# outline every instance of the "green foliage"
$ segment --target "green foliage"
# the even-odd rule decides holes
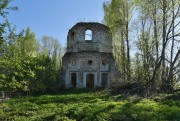
[[[35,33],[31,32],[30,28],[25,29],[27,30],[20,32],[18,35],[13,31],[10,32],[8,44],[4,46],[4,50],[5,50],[3,54],[0,58],[0,91],[5,91],[6,95],[6,96],[10,96],[12,92],[19,93],[19,94],[25,92],[38,92],[42,93],[46,91],[51,91],[56,90],[56,92],[58,87],[59,89],[59,76],[61,65],[60,66],[61,53],[60,49],[61,47],[57,40],[52,39],[48,41],[47,45],[51,44],[51,42],[53,43],[52,48],[41,47],[39,43],[35,37]],[[52,54],[49,54],[45,53],[46,48],[47,49],[51,49]],[[42,50],[44,51],[39,51]]]
[[[29,43],[26,43],[26,47],[22,46],[24,42],[29,41],[36,42],[35,37],[33,36],[28,36],[28,34],[24,35],[26,36],[21,35],[17,35],[13,32],[11,32],[9,38],[9,44],[3,49],[7,50],[5,51],[3,56],[0,59],[0,82],[1,86],[0,88],[1,92],[3,90],[8,94],[9,94],[13,92],[19,92],[28,91],[29,89],[29,82],[34,79],[34,73],[32,69],[31,71],[31,60],[33,59],[31,53],[34,53],[35,51],[33,48],[34,42],[31,46],[31,50],[30,48],[29,51],[23,51],[26,49],[23,49],[29,46]],[[32,35],[31,34],[29,27],[26,31],[26,34],[28,31],[30,35]]]
[[[119,120],[128,121],[155,121],[176,120],[180,120],[180,113],[179,115],[180,107],[179,109],[180,103],[178,100],[172,100],[172,96],[163,100],[159,101],[155,101],[148,99],[139,98],[139,99],[132,97],[125,98],[121,95],[112,95],[107,91],[77,90],[69,90],[56,95],[45,95],[33,97],[22,97],[11,99],[7,102],[0,105],[0,120],[36,120],[49,121],[47,120],[62,121],[66,120],[69,121],[82,120],[87,121],[92,120],[97,121],[101,120],[102,121],[115,121]]]
[[[31,92],[42,92],[52,90],[57,90],[59,84],[58,82],[61,65],[61,56],[62,58],[61,46],[58,42],[58,40],[51,37],[46,37],[48,36],[43,37],[42,45],[41,47],[35,36],[35,33],[31,31],[29,27],[25,30],[20,31],[18,35],[16,32],[16,28],[11,26],[11,24],[9,24],[7,16],[11,10],[17,10],[17,7],[9,6],[9,4],[14,0],[0,0],[0,19],[2,20],[0,24],[0,91],[5,91],[6,96],[11,96],[11,93],[23,93],[28,91]]]
[[[14,0],[1,0],[0,3],[0,17],[1,21],[0,26],[0,56],[1,54],[1,50],[2,48],[1,47],[4,43],[5,42],[4,35],[6,33],[7,33],[5,29],[6,29],[10,30],[10,26],[7,16],[8,15],[10,10],[12,10],[13,11],[18,9],[18,8],[13,6],[9,6],[9,4]]]
[[[27,63],[25,61],[20,58],[15,58],[6,56],[2,58],[0,58],[0,85],[1,85],[0,89],[1,91],[3,90],[8,92],[8,93],[12,92],[21,91],[28,91],[28,82],[32,77],[33,79],[33,73],[29,70],[29,66],[25,64]]]

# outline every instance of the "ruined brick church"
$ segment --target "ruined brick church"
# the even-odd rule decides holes
[[[112,70],[113,72],[114,61],[112,51],[112,36],[109,28],[103,24],[91,22],[87,23],[85,22],[82,22],[78,23],[69,30],[67,38],[67,51],[63,57],[62,60],[62,70],[63,74],[64,86],[67,88],[71,87],[82,88],[109,87],[110,87],[113,75]]]

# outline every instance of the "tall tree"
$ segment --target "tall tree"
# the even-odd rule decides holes
[[[130,48],[129,31],[130,23],[132,15],[133,5],[131,0],[111,0],[113,1],[105,2],[104,4],[104,8],[105,14],[104,19],[105,21],[112,31],[113,35],[114,48],[114,54],[116,58],[117,64],[118,62],[123,73],[124,78],[126,81],[126,79],[130,81],[131,79],[130,53]],[[121,46],[118,46],[119,45]]]
[[[169,92],[173,91],[174,83],[178,80],[176,75],[179,73],[179,58],[180,54],[179,49],[179,39],[180,35],[179,31],[180,25],[180,0],[135,0],[131,1],[117,0],[111,0],[104,3],[104,11],[105,15],[104,19],[108,26],[110,27],[113,34],[114,54],[118,67],[121,69],[123,81],[124,80],[128,79],[129,75],[128,67],[129,59],[128,53],[129,43],[128,38],[137,31],[137,35],[135,36],[134,40],[136,44],[136,54],[134,60],[130,62],[133,63],[132,69],[133,77],[132,79],[138,81],[143,82],[146,86],[147,91],[149,94],[154,92],[158,90]],[[136,15],[132,18],[137,21],[135,25],[137,29],[132,32],[127,29],[129,25],[131,13],[132,14]],[[131,11],[133,7],[131,5],[132,1],[135,8],[135,10]]]
[[[172,71],[177,67],[174,65],[178,65],[177,59],[179,56],[179,51],[180,50],[176,49],[176,53],[174,53],[174,43],[177,43],[176,39],[179,35],[178,31],[179,21],[177,21],[179,18],[179,1],[169,0],[163,0],[159,1],[151,0],[152,1],[144,0],[142,1],[136,0],[137,4],[140,8],[140,10],[143,10],[143,14],[144,14],[148,15],[145,17],[147,21],[149,24],[145,25],[146,28],[147,26],[152,24],[153,27],[152,27],[148,33],[150,36],[152,32],[153,33],[151,37],[152,42],[148,43],[147,43],[150,48],[151,44],[156,46],[145,50],[151,51],[152,55],[155,52],[154,60],[152,64],[153,66],[150,72],[152,76],[150,76],[149,81],[149,88],[152,92],[157,89],[156,88],[158,82],[160,84],[164,91],[168,91],[172,90],[173,86],[172,83],[173,77],[168,75],[172,75]],[[139,28],[143,31],[144,31],[144,27]],[[148,57],[145,58],[148,58],[150,56],[148,54],[144,54]],[[170,69],[173,69],[170,71],[169,67],[173,67]],[[143,7],[144,5],[149,7]],[[151,29],[153,30],[151,33]],[[160,77],[162,78],[157,78]],[[172,86],[167,86],[170,85]]]

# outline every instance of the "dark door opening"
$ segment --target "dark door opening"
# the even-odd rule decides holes
[[[106,73],[102,73],[101,75],[101,79],[102,87],[106,87],[108,79],[108,74]]]
[[[75,73],[71,73],[71,83],[73,87],[76,87],[77,81],[77,74]]]
[[[92,74],[87,74],[86,79],[86,87],[90,88],[94,88],[94,75]]]

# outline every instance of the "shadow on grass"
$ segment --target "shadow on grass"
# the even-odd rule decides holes
[[[43,92],[36,92],[31,94],[30,96],[34,96],[35,98],[35,96],[48,95],[59,95],[64,94],[62,95],[67,94],[76,94],[87,93],[91,93],[104,90],[105,89],[100,88],[96,89],[98,88],[91,88],[93,89],[85,88],[79,88],[81,89],[73,88],[67,88],[69,89],[64,89],[57,91],[53,91],[45,92],[41,93]]]
[[[175,93],[171,95],[166,97],[165,99],[168,99],[176,101],[180,101],[180,90],[179,92],[175,92]]]
[[[27,97],[23,97],[15,99],[10,100],[7,105],[13,110],[3,113],[5,121],[5,116],[9,115],[9,117],[19,116],[21,120],[23,117],[31,119],[44,120],[58,120],[56,119],[63,120],[67,119],[82,120],[97,120],[120,121],[118,120],[127,121],[152,121],[156,120],[160,121],[169,120],[180,120],[180,110],[179,106],[180,102],[172,99],[172,95],[158,102],[153,100],[142,98],[137,95],[131,95],[125,96],[120,94],[112,95],[108,90],[86,89],[72,89],[68,90],[64,90],[57,94],[49,95],[51,94],[44,95]],[[178,95],[175,95],[175,96],[177,100]]]
[[[107,100],[112,96],[108,93],[104,93],[104,90],[100,89],[67,89],[69,90],[64,90],[56,94],[49,94],[30,96],[24,96],[20,98],[21,97],[16,97],[13,99],[19,99],[13,101],[21,101],[19,102],[27,101],[33,103],[40,104],[57,103],[62,103],[66,104],[71,103],[81,102],[85,103],[90,102],[94,102],[96,98],[103,100]]]

